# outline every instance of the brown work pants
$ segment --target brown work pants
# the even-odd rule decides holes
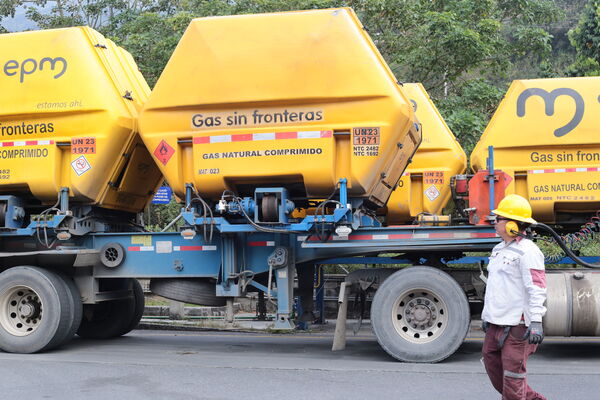
[[[499,347],[499,342],[504,333],[504,327],[489,323],[483,346],[483,359],[486,370],[492,384],[497,391],[502,394],[502,400],[546,400],[546,398],[529,387],[526,378],[526,364],[528,357],[536,351],[537,345],[530,344],[527,339],[523,340],[526,330],[525,324],[511,327],[502,348]]]

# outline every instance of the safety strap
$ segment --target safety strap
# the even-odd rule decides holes
[[[511,326],[505,326],[503,330],[503,332],[498,341],[498,349],[502,349],[507,338],[508,337]]]
[[[479,264],[479,267],[480,273],[479,277],[484,284],[487,285],[487,278],[484,273],[483,270],[482,265],[483,267],[483,262],[482,260]]]

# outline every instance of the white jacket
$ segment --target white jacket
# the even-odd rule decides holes
[[[503,242],[495,246],[489,259],[488,270],[488,276],[482,320],[498,325],[518,325],[524,316],[525,325],[529,326],[531,321],[541,322],[546,310],[544,303],[546,299],[546,285],[544,261],[544,256],[537,246],[530,240],[520,238],[509,243]]]

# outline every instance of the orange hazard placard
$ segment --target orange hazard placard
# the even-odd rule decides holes
[[[380,145],[380,127],[370,127],[368,128],[353,128],[353,145]]]
[[[352,129],[353,145],[353,152],[354,156],[366,156],[375,157],[379,156],[380,134],[380,127],[359,127]]]
[[[169,145],[165,140],[161,140],[161,141],[154,151],[153,153],[156,158],[164,165],[166,166],[175,151],[174,148]]]
[[[425,185],[432,184],[443,185],[445,180],[444,177],[444,173],[441,171],[427,171],[423,172],[423,180]]]
[[[95,137],[82,137],[80,138],[71,138],[71,150],[72,154],[96,154],[96,141]]]

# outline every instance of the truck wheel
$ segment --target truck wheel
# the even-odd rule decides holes
[[[177,301],[205,306],[221,307],[225,306],[226,298],[216,296],[216,291],[215,284],[205,279],[170,279],[152,279],[150,283],[150,288],[151,292],[160,296]]]
[[[134,310],[131,318],[128,325],[122,330],[118,336],[124,335],[128,333],[137,327],[143,315],[145,307],[145,298],[142,286],[137,279],[131,279],[132,289],[134,297]]]
[[[95,304],[84,305],[83,313],[83,317],[77,333],[80,337],[90,339],[107,339],[117,337],[129,332],[128,328],[132,323],[136,309],[136,302],[133,296],[125,299],[106,301]],[[129,289],[130,279],[126,278],[113,278],[108,280],[107,284],[110,290],[124,290]]]
[[[463,342],[467,334],[470,321],[470,313],[467,299],[462,289],[454,279],[444,272],[431,267],[417,266],[398,271],[385,280],[375,294],[371,308],[371,317],[372,327],[379,343],[386,352],[398,360],[408,362],[438,362],[453,354]]]
[[[64,280],[58,275],[50,271],[31,266],[20,266],[8,269],[0,274],[0,349],[7,352],[18,353],[32,353],[51,349],[63,343],[76,318],[74,314],[74,300]]]
[[[72,318],[69,324],[68,330],[66,330],[64,338],[60,340],[59,346],[71,340],[79,327],[82,319],[83,307],[79,290],[70,276],[58,274],[62,281],[69,296],[68,295],[69,306],[72,310],[70,314]]]

